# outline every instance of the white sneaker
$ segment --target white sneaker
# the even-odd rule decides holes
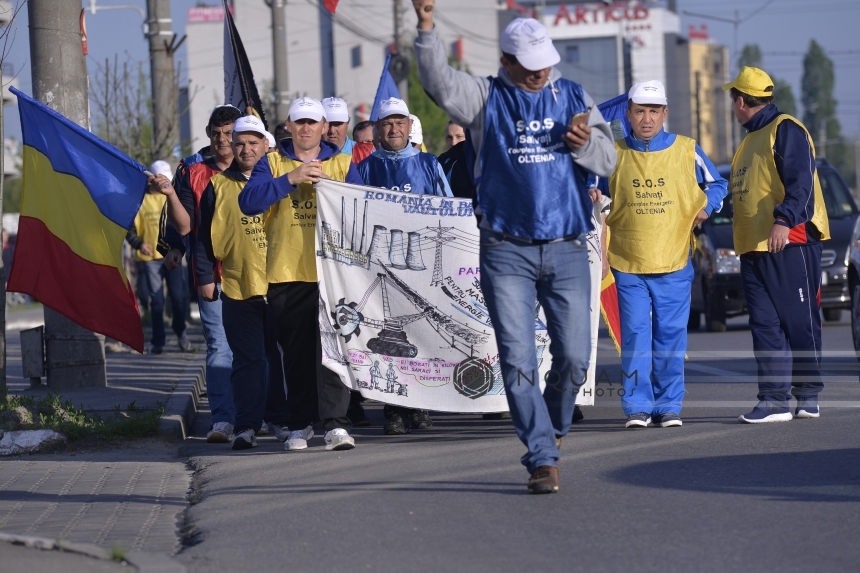
[[[326,443],[325,450],[347,450],[355,448],[355,441],[344,428],[336,428],[327,432],[324,437]]]
[[[228,443],[232,441],[233,437],[233,425],[226,422],[219,422],[214,424],[211,430],[207,434],[207,443]]]
[[[269,428],[274,430],[276,438],[279,441],[284,442],[290,438],[290,432],[288,426],[281,426],[277,424],[272,424]]]
[[[313,427],[310,424],[307,428],[290,432],[289,436],[285,442],[285,450],[289,451],[302,450],[308,448],[307,440],[311,439],[314,435]]]
[[[257,432],[257,435],[263,436],[264,435],[268,435],[269,431],[269,426],[264,420],[261,425],[261,428],[259,432]]]

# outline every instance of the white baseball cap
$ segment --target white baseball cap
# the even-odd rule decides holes
[[[325,110],[321,102],[315,99],[307,97],[302,97],[293,101],[289,109],[289,118],[292,122],[301,119],[310,119],[316,121],[321,121],[326,119],[326,115]]]
[[[560,56],[548,34],[546,28],[537,20],[530,18],[517,18],[510,22],[503,31],[500,38],[500,44],[502,52],[515,56],[520,64],[529,71],[538,71],[554,66],[560,62]]]
[[[263,123],[260,119],[252,115],[243,116],[236,120],[233,126],[233,132],[235,133],[254,132],[266,138],[267,132]]]
[[[173,177],[173,172],[171,167],[169,163],[163,160],[157,160],[151,164],[150,169],[151,173],[155,175],[164,175],[170,179]]]
[[[277,147],[277,143],[274,137],[270,132],[266,131],[265,134],[266,138],[268,142],[268,146],[271,148]]]
[[[651,80],[634,84],[628,94],[629,99],[634,103],[642,105],[667,105],[666,91],[664,85],[658,80]]]
[[[410,115],[407,105],[402,99],[394,98],[381,101],[379,109],[378,119],[382,119],[394,115],[401,115],[407,117]]]
[[[410,114],[409,118],[413,121],[409,137],[409,141],[414,144],[421,145],[423,144],[423,133],[422,126],[420,120],[417,116]]]
[[[340,98],[330,97],[322,100],[322,104],[324,108],[327,120],[330,122],[349,122],[349,111],[346,101]]]

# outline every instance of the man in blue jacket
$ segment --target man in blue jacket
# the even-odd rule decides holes
[[[544,26],[534,19],[517,18],[501,33],[502,64],[497,77],[476,77],[449,66],[445,47],[434,30],[433,15],[436,0],[413,0],[419,27],[415,48],[421,85],[452,120],[468,129],[477,157],[471,171],[478,183],[475,213],[479,221],[481,286],[495,331],[506,395],[515,430],[528,450],[521,461],[531,475],[527,487],[532,494],[552,493],[558,491],[558,440],[568,433],[577,394],[586,377],[591,349],[590,324],[590,272],[585,234],[592,230],[591,217],[593,206],[586,187],[587,172],[606,177],[613,171],[616,155],[610,129],[592,100],[579,84],[563,79],[555,66],[561,60]],[[535,344],[535,300],[545,308],[552,360],[542,396]]]
[[[448,182],[436,157],[417,148],[410,144],[410,135],[414,121],[410,116],[406,103],[396,97],[381,102],[376,125],[380,138],[380,147],[358,165],[358,171],[366,185],[407,192],[452,197]],[[389,421],[384,428],[384,433],[390,435],[405,435],[411,428],[426,429],[433,425],[428,411],[385,405],[384,414]]]
[[[319,296],[314,239],[317,210],[315,184],[323,177],[361,185],[362,181],[349,155],[342,153],[336,145],[322,140],[327,124],[324,108],[318,100],[304,97],[296,99],[290,106],[288,123],[293,140],[282,140],[277,150],[262,157],[253,169],[249,181],[238,197],[239,208],[247,216],[263,215],[268,243],[266,269],[268,284],[267,300],[274,313],[287,387],[287,403],[291,418],[285,448],[290,451],[307,449],[307,440],[314,436],[313,423],[319,416],[324,423],[326,450],[342,450],[356,447],[348,432],[353,425],[347,415],[350,393],[339,377],[322,365],[319,325]]]
[[[759,376],[758,405],[750,412],[739,417],[741,423],[779,422],[791,420],[790,401],[793,394],[797,401],[794,418],[819,418],[818,395],[823,387],[820,368],[822,343],[821,336],[820,295],[822,240],[829,239],[829,223],[815,164],[815,155],[812,139],[804,126],[796,119],[779,111],[774,104],[774,83],[766,73],[758,68],[744,67],[734,81],[723,86],[731,95],[733,111],[737,119],[749,132],[736,152],[732,165],[731,188],[734,211],[733,230],[735,251],[740,255],[742,279]]]

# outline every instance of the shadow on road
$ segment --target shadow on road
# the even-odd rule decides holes
[[[860,447],[806,452],[793,452],[690,458],[637,464],[607,473],[609,479],[633,486],[700,492],[724,493],[757,496],[777,501],[836,502],[860,502]]]

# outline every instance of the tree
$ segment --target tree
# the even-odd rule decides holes
[[[817,149],[818,156],[825,156],[846,178],[849,185],[856,185],[852,146],[841,136],[841,126],[837,117],[837,102],[833,95],[836,80],[833,61],[827,56],[823,47],[812,39],[803,61],[803,74],[801,82],[801,99],[804,109],[803,122],[820,148],[823,134],[826,141],[824,149]]]

